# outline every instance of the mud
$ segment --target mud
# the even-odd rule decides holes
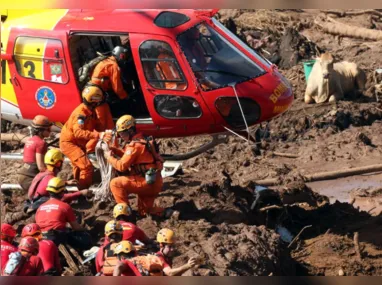
[[[382,66],[382,48],[379,43],[326,34],[314,25],[314,19],[321,13],[316,10],[220,10],[219,19],[257,51],[273,62],[279,64],[280,70],[292,84],[295,98],[292,108],[276,119],[253,128],[257,143],[248,144],[238,137],[230,137],[227,142],[183,163],[183,169],[174,177],[166,178],[164,190],[158,199],[158,204],[165,207],[172,207],[180,212],[180,216],[166,221],[147,218],[139,220],[138,224],[153,239],[159,229],[166,226],[175,230],[179,240],[179,252],[174,261],[175,266],[183,264],[192,256],[200,256],[206,263],[198,269],[188,271],[185,275],[324,275],[328,276],[345,275],[382,275],[381,243],[382,239],[382,211],[381,174],[366,175],[305,184],[301,177],[308,174],[380,164],[382,156],[381,150],[382,132],[382,103],[375,101],[372,72]],[[303,100],[306,85],[302,61],[313,57],[317,51],[330,51],[337,59],[355,61],[368,73],[367,89],[360,99],[313,105],[304,105]],[[94,204],[84,199],[73,205],[81,222],[91,233],[95,243],[101,242],[104,224],[111,218],[112,204],[100,203]],[[25,196],[16,192],[10,193],[2,192],[1,221],[9,221],[20,228],[33,219],[20,212]],[[185,152],[207,141],[206,136],[161,141],[161,150],[166,153]],[[1,160],[1,183],[16,183],[16,172],[21,163]],[[367,15],[342,17],[335,20],[363,27],[381,27],[377,23],[373,26]],[[252,210],[256,196],[256,181],[277,177],[279,185],[259,192],[260,198]],[[362,260],[356,257],[353,236],[358,231]],[[2,144],[2,151],[18,151],[20,144]],[[70,166],[66,165],[61,177],[71,178]],[[296,154],[297,158],[279,157],[276,153]],[[84,272],[67,271],[66,275],[89,274]],[[300,233],[299,237],[291,244],[290,237],[294,238]],[[132,196],[132,204],[135,208],[135,200]]]

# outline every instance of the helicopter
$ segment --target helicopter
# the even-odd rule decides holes
[[[214,17],[219,9],[179,9],[119,10],[50,9],[46,10],[2,10],[1,46],[1,118],[28,126],[35,115],[44,115],[54,122],[53,130],[59,132],[73,110],[82,102],[81,95],[82,86],[78,71],[83,65],[100,55],[109,55],[115,46],[124,46],[129,48],[131,55],[126,67],[121,69],[125,89],[129,95],[129,100],[112,102],[110,107],[115,121],[122,113],[135,116],[138,130],[158,138],[169,138],[205,135],[211,135],[211,141],[188,153],[165,156],[168,160],[177,161],[189,159],[225,141],[228,135],[250,133],[250,127],[270,120],[279,116],[290,108],[294,97],[290,83],[282,76],[277,67],[247,45]]]

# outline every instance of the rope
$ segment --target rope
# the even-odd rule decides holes
[[[113,167],[109,164],[104,157],[104,151],[109,151],[109,148],[107,144],[101,140],[99,140],[96,146],[95,151],[97,161],[99,165],[100,173],[102,181],[98,186],[93,189],[94,197],[95,200],[112,201],[112,195],[110,189],[110,183],[111,179],[115,177],[115,171]]]

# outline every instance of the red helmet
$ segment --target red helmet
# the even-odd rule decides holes
[[[1,237],[3,240],[3,237],[7,237],[14,238],[16,235],[16,231],[11,225],[7,224],[1,224]]]
[[[37,235],[41,235],[41,230],[38,224],[34,223],[33,223],[26,225],[23,229],[21,235],[21,237],[33,236]]]
[[[39,250],[39,244],[37,240],[35,238],[31,237],[25,237],[21,239],[18,249],[21,250],[28,252],[34,255],[37,255]]]

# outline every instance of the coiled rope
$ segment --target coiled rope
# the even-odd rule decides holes
[[[99,140],[96,146],[95,151],[97,161],[99,165],[100,173],[102,181],[98,186],[93,189],[94,197],[95,200],[112,201],[112,195],[110,189],[110,183],[111,179],[115,177],[115,172],[114,168],[110,165],[104,157],[104,152],[110,150],[107,144],[101,140]]]

